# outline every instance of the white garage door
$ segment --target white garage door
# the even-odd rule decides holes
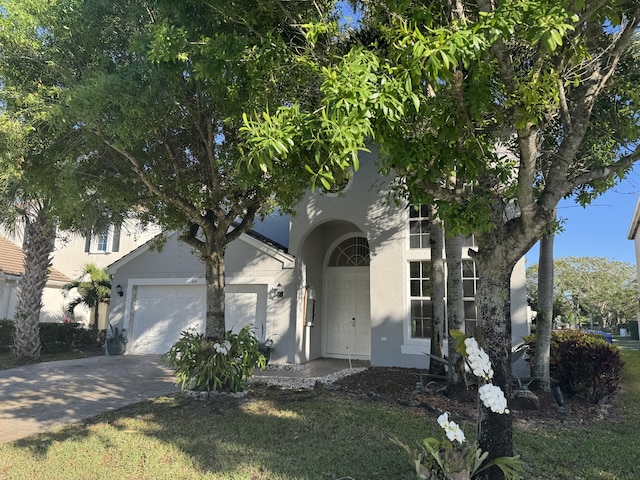
[[[138,285],[135,289],[135,300],[132,311],[132,341],[129,352],[135,354],[165,354],[173,343],[179,339],[181,332],[190,329],[200,333],[204,332],[205,320],[205,287],[201,285]],[[226,328],[236,332],[246,325],[255,326],[255,332],[259,339],[263,339],[266,326],[266,309],[267,285],[227,285],[226,290],[225,320]]]
[[[154,286],[141,285],[136,288],[133,310],[133,324],[131,353],[138,354],[162,354],[166,353],[184,330],[191,329],[201,333],[204,329],[205,309],[205,288],[201,285],[172,285]]]

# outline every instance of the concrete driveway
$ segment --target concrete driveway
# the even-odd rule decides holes
[[[0,443],[12,441],[59,426],[76,422],[110,410],[149,399],[170,394],[179,390],[174,383],[173,370],[161,361],[160,356],[99,356],[84,359],[42,363],[0,371]]]

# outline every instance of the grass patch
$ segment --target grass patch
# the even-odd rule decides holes
[[[80,349],[66,352],[48,353],[41,353],[40,362],[49,362],[54,361],[78,359],[102,355],[104,355],[104,351],[103,347],[96,345],[88,345]],[[24,365],[24,363],[19,362],[15,356],[15,355],[8,353],[0,353],[0,370],[3,370]]]
[[[90,425],[68,427],[0,446],[0,478],[15,479],[124,479],[268,479],[273,480],[354,478],[359,479],[414,479],[404,452],[388,440],[392,435],[412,444],[427,433],[436,433],[437,425],[424,413],[381,404],[356,402],[345,396],[328,392],[282,392],[258,388],[251,395],[251,399],[234,407],[178,398],[165,398],[140,404],[97,417]]]
[[[638,401],[640,397],[640,351],[621,351],[625,366],[623,370],[622,389],[613,403],[613,407],[619,414],[592,424],[582,426],[574,424],[580,419],[567,418],[568,426],[542,427],[532,431],[515,431],[515,443],[517,451],[521,454],[526,466],[525,479],[581,480],[635,480],[640,478],[640,465],[637,461],[637,453],[640,442],[640,407]]]
[[[325,390],[285,391],[254,386],[248,398],[239,403],[203,402],[180,397],[167,397],[135,405],[99,416],[86,424],[70,426],[0,446],[0,479],[175,479],[292,480],[382,479],[407,480],[415,478],[404,451],[388,440],[393,436],[412,446],[429,435],[441,435],[434,413],[370,401],[363,401],[344,394]],[[524,480],[628,480],[640,478],[640,467],[637,462],[637,446],[640,442],[640,351],[624,351],[623,389],[613,405],[618,415],[583,426],[569,418],[565,424],[515,431],[515,446],[525,463]],[[474,425],[464,425],[465,432],[473,436]]]

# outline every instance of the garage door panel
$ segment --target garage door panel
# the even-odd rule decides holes
[[[225,320],[226,328],[234,333],[238,333],[243,328],[248,325],[252,328],[256,327],[257,300],[258,294],[250,292],[248,293],[227,293],[225,296]]]
[[[179,339],[181,332],[191,329],[199,333],[204,331],[205,305],[204,288],[200,286],[138,286],[134,310],[133,353],[140,354],[162,354],[167,352],[173,343]]]
[[[140,285],[135,288],[135,299],[132,311],[132,340],[130,352],[134,354],[165,354],[179,338],[182,332],[189,329],[202,334],[205,328],[205,285]],[[228,285],[225,297],[225,320],[226,328],[237,332],[246,325],[254,326],[257,337],[262,338],[266,320],[266,285]]]

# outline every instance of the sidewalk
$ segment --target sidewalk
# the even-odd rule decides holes
[[[640,340],[634,340],[629,336],[622,337],[620,336],[613,336],[613,344],[623,350],[640,350]]]

